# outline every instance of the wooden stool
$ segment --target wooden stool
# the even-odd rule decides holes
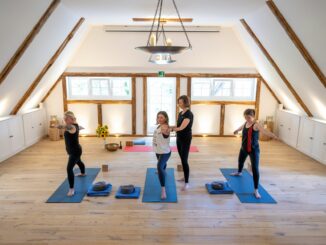
[[[61,140],[60,139],[60,130],[57,128],[49,128],[49,131],[48,132],[50,140],[55,141]]]
[[[103,164],[102,167],[102,172],[108,172],[109,170],[109,165],[107,164]]]

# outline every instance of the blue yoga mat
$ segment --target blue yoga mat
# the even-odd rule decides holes
[[[135,191],[133,193],[129,194],[125,194],[121,193],[121,188],[119,187],[118,191],[116,193],[115,197],[118,199],[138,199],[140,195],[141,189],[140,187],[135,187]]]
[[[205,185],[207,190],[209,194],[232,194],[235,192],[228,186],[230,185],[226,182],[224,182],[224,188],[221,190],[214,190],[212,187],[211,183],[208,183]]]
[[[89,188],[98,174],[100,170],[100,168],[86,168],[86,173],[87,175],[83,177],[75,177],[75,181],[74,185],[75,189],[75,195],[71,197],[66,196],[69,189],[68,179],[66,178],[64,181],[51,196],[47,201],[47,203],[80,203],[83,199],[87,192]],[[79,169],[75,169],[75,173],[79,173]]]
[[[230,174],[237,171],[237,169],[222,168],[224,169],[220,169],[225,178],[227,179],[228,183],[239,199],[242,203],[262,203],[275,204],[277,203],[273,197],[260,185],[258,187],[259,192],[261,196],[261,199],[257,199],[253,194],[254,190],[253,179],[252,175],[246,170],[242,170],[242,176],[231,176]]]
[[[141,139],[137,140],[134,140],[133,143],[135,145],[146,145],[146,141]]]
[[[107,196],[111,193],[112,187],[112,185],[111,184],[107,184],[106,187],[106,189],[102,191],[94,191],[93,189],[93,185],[90,185],[89,188],[87,192],[87,196],[95,197],[102,196]]]
[[[156,174],[156,168],[148,168],[147,170],[145,184],[142,202],[157,202],[176,203],[177,201],[177,194],[175,181],[174,172],[174,168],[167,168],[166,171],[166,189],[167,197],[165,200],[161,200],[161,188],[160,183],[158,178],[158,174]]]

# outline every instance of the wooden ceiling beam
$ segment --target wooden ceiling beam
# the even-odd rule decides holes
[[[4,81],[9,74],[18,62],[22,56],[34,39],[46,22],[50,16],[54,11],[60,2],[60,0],[53,0],[45,12],[41,17],[37,23],[33,28],[31,31],[21,44],[9,61],[5,66],[1,72],[0,75],[0,84]]]
[[[298,94],[293,87],[289,81],[285,76],[276,63],[269,53],[260,41],[256,35],[244,19],[241,19],[240,21],[244,27],[260,49],[281,78],[286,85],[297,101],[304,110],[309,117],[313,117],[312,113],[310,111]]]
[[[133,18],[131,19],[135,22],[153,22],[154,18]],[[180,19],[178,18],[162,18],[161,17],[160,22],[180,22]],[[181,18],[181,21],[184,22],[192,22],[193,20],[193,18]],[[157,21],[160,19],[156,18],[155,21]]]
[[[301,41],[297,35],[287,21],[276,5],[272,0],[269,0],[266,2],[269,8],[277,19],[287,34],[299,51],[305,60],[318,78],[322,84],[326,87],[326,80],[325,76],[310,54]]]

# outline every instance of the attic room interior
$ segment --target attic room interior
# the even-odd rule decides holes
[[[171,244],[186,245],[247,244],[325,244],[326,234],[326,18],[326,1],[322,0],[119,0],[0,0],[0,240],[0,244],[130,244],[134,245]]]

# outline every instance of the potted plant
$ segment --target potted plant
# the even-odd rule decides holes
[[[97,137],[102,138],[104,142],[104,147],[105,147],[107,143],[106,142],[106,136],[107,138],[109,134],[109,130],[107,125],[98,125],[97,130],[96,128],[96,133]]]

